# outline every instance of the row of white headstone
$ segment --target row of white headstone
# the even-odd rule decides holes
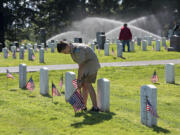
[[[108,79],[102,78],[97,81],[97,100],[98,106],[102,111],[109,112],[110,110],[110,82]],[[49,81],[48,68],[44,67],[40,69],[40,94],[45,95],[49,95]],[[67,101],[73,93],[75,90],[75,88],[73,86],[72,82],[76,77],[75,73],[73,72],[66,72],[65,77],[65,100]],[[27,75],[27,68],[26,64],[20,64],[19,67],[19,88],[25,89],[24,88],[26,87]]]
[[[141,98],[141,111],[140,109],[141,115],[141,123],[151,127],[151,126],[156,125],[157,125],[157,118],[153,116],[152,115],[151,113],[146,110],[147,104],[147,100],[150,102],[153,107],[153,108],[157,113],[157,88],[153,85],[143,85],[141,88],[140,96]],[[97,81],[97,98],[98,106],[102,111],[109,112],[110,110],[110,82],[108,79],[102,78]],[[48,95],[49,93],[49,81],[48,68],[44,67],[40,69],[40,94],[44,95]],[[65,100],[67,101],[73,93],[75,90],[75,88],[73,86],[72,82],[76,77],[75,73],[73,72],[66,72],[65,77]],[[175,83],[175,65],[172,63],[170,63],[165,65],[165,73],[166,83]],[[19,67],[19,86],[20,88],[24,88],[26,87],[27,69],[26,65],[24,64],[20,64]]]
[[[39,55],[39,61],[40,63],[44,63],[44,48],[40,48]],[[33,54],[33,49],[32,48],[28,48],[28,60],[31,61],[33,60],[33,57],[32,57],[34,53]],[[19,54],[19,59],[24,59],[24,55],[25,51],[24,47],[20,47]],[[12,54],[13,59],[16,59],[16,46],[12,46],[12,50],[13,56]],[[5,60],[7,57],[8,59],[8,50],[5,46],[5,48],[3,48],[3,52]]]
[[[121,43],[120,40],[117,40],[116,44],[117,46],[117,57],[123,57],[123,48]],[[109,52],[110,44],[107,40],[104,45],[104,54],[105,56],[109,56]],[[155,47],[156,51],[160,51],[161,49],[161,42],[160,40],[156,40],[156,42]],[[142,49],[143,51],[147,51],[148,40],[147,42],[147,40],[143,40],[142,43]],[[130,52],[134,52],[135,50],[135,42],[133,39],[130,43]],[[95,45],[93,42],[91,45],[92,50],[95,51]],[[163,43],[166,47],[166,41],[162,40],[165,42]],[[141,43],[139,45],[141,48]],[[151,44],[152,46],[152,43]]]
[[[26,44],[28,45],[26,46],[29,53],[28,56],[29,60],[32,60],[31,53],[32,55],[33,49],[32,50],[33,46],[30,44]],[[22,45],[19,50],[20,53],[19,54],[20,58],[19,56],[20,59],[24,59],[25,46],[23,45]],[[11,56],[14,58],[12,59],[16,59],[16,53],[17,49],[16,46],[11,46],[11,48],[10,48],[12,53],[15,55]],[[51,43],[47,46],[50,48],[51,48],[51,53],[54,53],[55,51],[56,45],[57,47],[56,43]],[[8,59],[8,50],[6,46],[4,49],[3,47],[3,52],[5,60],[7,57]],[[38,52],[38,48],[37,44],[34,44],[34,52],[36,53]],[[41,49],[40,49],[42,54],[43,53],[45,52],[43,50],[42,52],[42,48],[44,48],[44,44],[42,42],[41,47]]]

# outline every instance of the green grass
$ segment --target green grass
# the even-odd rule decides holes
[[[136,44],[135,47],[135,52],[125,52],[124,51],[123,56],[125,59],[123,59],[119,57],[114,58],[111,54],[111,52],[112,46],[115,51],[115,55],[117,52],[115,43],[110,46],[110,56],[104,56],[104,52],[102,49],[99,54],[97,49],[96,48],[96,53],[100,62],[102,63],[106,62],[110,62],[129,61],[133,61],[152,60],[162,60],[175,59],[179,59],[180,57],[180,53],[178,52],[168,52],[163,48],[165,47],[161,47],[161,51],[160,52],[152,51],[152,46],[148,46],[147,51],[142,51]],[[8,59],[4,59],[2,53],[0,53],[1,54],[0,59],[1,67],[12,66],[17,66],[21,63],[25,63],[28,65],[47,65],[66,64],[74,64],[73,60],[71,59],[70,55],[60,54],[56,52],[55,53],[51,53],[49,48],[48,52],[45,52],[45,63],[39,63],[39,53],[37,53],[35,54],[36,58],[35,61],[28,61],[28,55],[27,51],[26,51],[24,60],[19,60],[19,53],[17,53],[17,59],[12,59],[12,53],[10,53],[10,57]],[[169,47],[169,42],[168,45]],[[127,48],[126,49],[127,51]]]
[[[54,103],[52,103],[52,98],[48,97],[44,97],[39,94],[39,72],[32,72],[28,73],[28,79],[32,74],[36,87],[32,94],[30,91],[24,90],[18,88],[18,74],[13,74],[16,79],[14,80],[9,79],[8,82],[9,85],[7,90],[7,80],[5,74],[0,74],[0,135],[62,135],[60,134],[68,135],[72,134],[74,135],[78,134],[87,135],[127,135],[155,135],[160,134],[176,135],[180,134],[180,82],[180,65],[175,65],[176,84],[166,84],[165,79],[164,68],[163,64],[158,66],[117,67],[108,67],[100,69],[97,79],[102,78],[106,78],[110,80],[110,113],[89,113],[91,112],[74,114],[73,109],[69,104],[65,102],[64,85],[62,91],[62,96],[58,97],[54,97]],[[142,85],[148,84],[152,84],[150,80],[154,70],[156,69],[159,79],[158,84],[154,84],[157,88],[157,103],[158,113],[160,117],[158,120],[158,126],[153,128],[148,128],[140,123],[140,89]],[[62,72],[65,73],[65,71],[49,71],[49,83],[53,80],[57,87]],[[91,106],[91,102],[88,98],[88,110]],[[77,73],[77,69],[72,71]],[[95,90],[97,86],[95,83]]]

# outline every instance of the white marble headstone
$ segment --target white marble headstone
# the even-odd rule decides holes
[[[39,55],[39,61],[40,63],[44,63],[44,48],[40,48]]]
[[[142,42],[142,47],[143,51],[147,51],[147,42],[148,41],[144,40]]]
[[[161,47],[160,44],[160,40],[156,40],[156,51],[160,51]]]
[[[109,43],[106,42],[104,45],[104,54],[105,56],[109,56]]]
[[[45,95],[49,95],[49,79],[48,72],[48,68],[44,67],[40,69],[40,94]]]
[[[26,64],[20,64],[19,67],[19,88],[25,89],[24,88],[26,87],[27,73],[27,68]]]
[[[152,127],[153,125],[157,125],[157,118],[152,115],[150,111],[147,111],[146,107],[147,105],[147,99],[153,107],[154,111],[156,111],[157,114],[157,88],[153,85],[143,85],[141,88],[140,93],[140,97],[141,101],[140,99],[141,105],[140,109],[141,115],[141,123],[147,126]]]
[[[110,82],[109,80],[105,78],[102,78],[98,80],[97,83],[97,103],[98,107],[101,111],[108,112],[110,111]]]
[[[170,64],[166,64],[165,67],[165,77],[166,83],[169,83],[174,84],[175,82],[175,67],[174,63],[168,63]]]
[[[117,43],[117,57],[123,57],[123,47],[121,43]]]
[[[66,101],[69,100],[69,99],[75,90],[75,89],[72,83],[73,80],[76,79],[76,76],[74,72],[66,72],[65,75],[65,99]]]

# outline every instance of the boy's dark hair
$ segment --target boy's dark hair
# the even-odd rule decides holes
[[[124,23],[124,27],[127,27],[127,23]]]
[[[68,44],[67,42],[61,41],[57,44],[57,49],[59,53],[63,50],[65,49]]]

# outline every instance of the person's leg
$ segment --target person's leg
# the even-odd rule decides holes
[[[88,90],[84,84],[82,86],[82,94],[84,101],[85,105],[87,106],[88,93]]]
[[[127,40],[128,52],[130,52],[130,42],[131,41]]]
[[[95,91],[91,83],[85,83],[86,90],[87,88],[90,95],[92,103],[94,108],[99,108],[97,106],[97,102],[96,95]]]
[[[126,43],[124,39],[122,42],[123,50],[124,53],[125,51],[125,45]]]

